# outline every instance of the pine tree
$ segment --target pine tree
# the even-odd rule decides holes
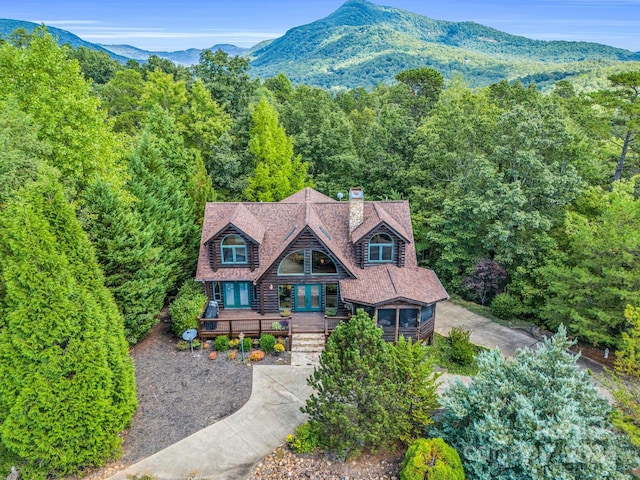
[[[254,176],[249,179],[249,184],[245,191],[245,197],[252,201],[278,201],[303,188],[306,184],[307,164],[298,156],[294,156],[292,140],[286,136],[284,128],[279,125],[278,112],[268,101],[264,95],[253,111],[252,119],[253,125],[250,131],[249,150],[257,160]]]
[[[121,440],[118,435],[131,419],[136,406],[133,369],[124,335],[122,319],[110,293],[106,287],[92,247],[65,198],[52,170],[48,174],[26,183],[0,213],[0,422],[0,436],[3,447],[26,462],[22,473],[30,472],[30,478],[51,473],[57,475],[70,473],[85,465],[99,465],[116,454]]]

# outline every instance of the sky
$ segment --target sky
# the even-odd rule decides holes
[[[0,0],[0,17],[42,23],[67,30],[90,42],[104,44],[126,44],[151,51],[172,51],[190,48],[209,48],[216,44],[229,43],[243,47],[249,47],[263,40],[281,36],[290,28],[312,22],[328,15],[341,6],[344,0],[121,0]],[[640,0],[421,0],[373,0],[374,3],[404,9],[439,20],[458,21],[473,21],[513,34],[544,40],[562,40],[591,41],[640,52]]]

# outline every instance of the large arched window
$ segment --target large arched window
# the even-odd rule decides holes
[[[393,252],[394,244],[392,238],[385,234],[377,234],[372,237],[369,242],[369,262],[391,262],[393,259]]]
[[[223,264],[243,264],[247,263],[247,252],[246,243],[240,235],[232,234],[223,238],[221,242],[221,256]]]
[[[280,263],[278,270],[278,275],[304,275],[305,271],[305,258],[304,251],[297,251],[291,253],[284,258]]]
[[[337,274],[337,268],[333,260],[329,256],[324,253],[320,251],[312,250],[312,263],[311,274]]]

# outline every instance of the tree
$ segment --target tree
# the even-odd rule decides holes
[[[495,260],[489,259],[481,259],[476,262],[472,275],[465,277],[462,281],[464,287],[468,289],[474,297],[480,300],[481,306],[489,302],[504,288],[507,278],[507,272]]]
[[[163,305],[166,285],[163,280],[169,276],[168,266],[163,263],[161,247],[155,246],[151,226],[143,224],[140,216],[136,209],[136,202],[125,197],[126,193],[103,181],[98,180],[88,188],[83,197],[85,206],[82,211],[82,220],[86,223],[85,229],[94,246],[105,276],[105,285],[110,288],[116,302],[124,316],[125,335],[129,344],[136,344],[157,322],[156,317]]]
[[[550,327],[555,328],[565,320],[570,332],[590,342],[611,347],[619,347],[626,324],[622,312],[627,304],[640,305],[640,267],[637,260],[637,253],[640,248],[640,200],[634,195],[635,181],[620,180],[615,184],[612,191],[605,191],[600,188],[591,188],[577,204],[576,210],[567,213],[561,240],[565,251],[549,259],[546,265],[538,269],[537,274],[545,295],[545,303],[541,308],[540,315]]]
[[[249,149],[257,161],[254,175],[250,180],[245,192],[246,199],[253,201],[278,201],[302,189],[306,184],[307,164],[301,160],[300,156],[293,156],[293,141],[286,136],[284,128],[280,125],[277,111],[263,95],[253,112],[252,119],[253,125],[250,131]]]
[[[395,439],[392,414],[389,408],[394,387],[389,374],[389,345],[383,340],[381,331],[361,308],[350,321],[341,323],[328,339],[320,358],[320,363],[308,379],[308,384],[315,390],[301,411],[308,414],[311,429],[318,432],[320,446],[325,449],[335,451],[338,456],[344,457],[350,454],[357,454],[364,448],[379,448],[392,443]]]
[[[629,478],[625,473],[633,464],[634,459],[623,438],[613,432],[608,418],[610,411],[609,403],[599,395],[598,390],[585,371],[578,369],[575,356],[566,351],[573,343],[567,340],[565,328],[561,327],[556,335],[535,351],[526,348],[517,352],[515,358],[505,358],[497,349],[480,353],[478,357],[479,372],[468,387],[459,382],[447,390],[442,400],[445,410],[439,429],[443,439],[461,454],[468,478],[488,480],[597,479],[618,479]]]
[[[141,73],[134,69],[129,68],[117,71],[113,78],[105,85],[101,88],[99,94],[104,106],[108,113],[108,116],[113,119],[113,128],[115,132],[120,132],[132,135],[136,134],[142,127],[144,121],[145,113],[143,109],[141,100],[145,87],[144,81]]]
[[[382,340],[382,331],[364,311],[360,309],[348,322],[341,323],[330,337],[320,359],[320,365],[308,379],[308,383],[316,393],[311,396],[302,411],[309,414],[309,423],[301,430],[310,433],[321,448],[335,452],[338,456],[355,455],[365,448],[375,449],[388,446],[399,440],[410,442],[422,433],[427,425],[432,423],[431,414],[437,406],[437,386],[432,364],[426,360],[426,351],[422,344],[400,339],[395,347]]]
[[[171,304],[169,309],[172,321],[172,331],[176,336],[181,337],[184,332],[189,329],[198,329],[197,317],[201,314],[207,298],[203,290],[202,284],[189,279],[181,287],[175,299]]]
[[[122,318],[106,287],[92,247],[65,198],[55,170],[43,169],[36,180],[27,181],[0,212],[0,436],[3,447],[21,462],[23,475],[34,478],[72,473],[85,466],[100,465],[118,452],[121,439],[118,435],[132,418],[136,405],[133,369],[124,335]]]
[[[411,113],[418,121],[424,117],[428,111],[437,101],[441,92],[444,88],[444,78],[442,74],[434,69],[426,67],[421,68],[406,70],[399,72],[394,79],[408,87],[408,93],[412,99],[408,102]]]

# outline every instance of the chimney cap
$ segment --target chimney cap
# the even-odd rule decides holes
[[[356,188],[351,188],[349,192],[349,199],[364,199],[364,193],[361,187],[354,187]]]

